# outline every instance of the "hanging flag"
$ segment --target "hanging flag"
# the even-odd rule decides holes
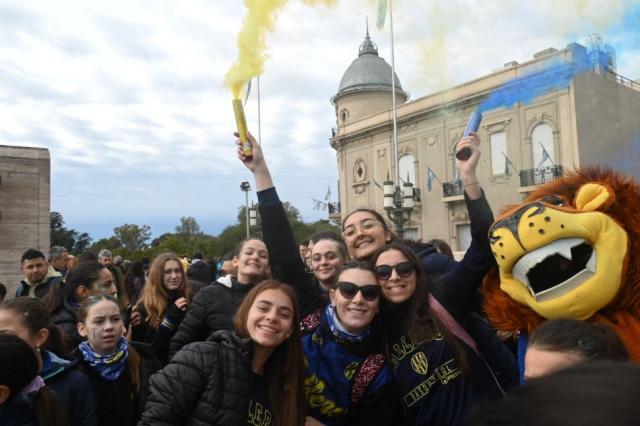
[[[432,190],[432,184],[434,180],[441,184],[441,183],[437,176],[430,167],[428,167],[427,176],[427,188],[430,193]]]
[[[510,176],[511,174],[511,169],[515,170],[518,174],[519,173],[517,168],[515,166],[511,161],[507,155],[503,152],[502,153],[505,159],[505,175]]]
[[[246,105],[247,102],[250,94],[251,86],[251,82],[252,80],[250,79],[247,84],[246,90],[245,92],[245,96],[243,104]]]
[[[383,28],[386,20],[387,4],[387,0],[379,0],[378,5],[377,17],[377,21],[376,25],[379,30]]]
[[[328,201],[331,195],[330,186],[329,184],[327,191],[327,192],[324,199],[326,201]]]
[[[541,149],[542,147],[543,154],[542,158],[536,169],[540,169],[543,164],[548,160],[555,166],[555,164],[552,159],[551,157],[543,145],[540,143]]]

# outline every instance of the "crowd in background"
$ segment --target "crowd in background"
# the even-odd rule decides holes
[[[259,145],[251,138],[253,156],[238,155],[255,179],[264,238],[239,241],[237,249],[214,260],[196,252],[190,257],[165,252],[153,258],[124,260],[107,250],[73,256],[63,247],[52,247],[47,254],[29,248],[19,261],[23,277],[15,293],[0,304],[0,425],[17,425],[507,425],[614,424],[636,424],[640,416],[640,405],[628,402],[640,382],[640,370],[628,362],[627,350],[616,334],[605,326],[565,319],[548,321],[531,334],[523,364],[519,366],[512,335],[499,334],[483,317],[478,288],[494,262],[486,235],[494,217],[474,172],[480,154],[476,135],[461,139],[457,149],[470,149],[471,158],[457,162],[471,224],[472,244],[460,261],[453,260],[451,249],[441,240],[421,242],[403,240],[395,236],[380,213],[363,207],[347,214],[340,234],[323,232],[297,243]],[[0,300],[5,299],[6,287],[0,284]]]

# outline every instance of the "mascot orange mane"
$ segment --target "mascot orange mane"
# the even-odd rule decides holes
[[[497,330],[516,332],[522,330],[529,334],[546,319],[569,318],[604,323],[612,327],[624,341],[632,359],[640,362],[640,185],[630,178],[609,170],[597,168],[587,168],[558,179],[539,188],[518,205],[507,209],[492,226],[489,233],[491,248],[499,266],[486,277],[483,289],[486,313]]]

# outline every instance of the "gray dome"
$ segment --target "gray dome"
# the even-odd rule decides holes
[[[391,91],[392,86],[391,79],[392,70],[390,65],[382,58],[378,56],[378,50],[376,46],[372,41],[367,30],[365,39],[359,48],[359,54],[358,58],[354,60],[344,73],[339,86],[338,92],[335,97],[339,96],[346,93],[365,90],[386,90]],[[402,89],[400,82],[396,74],[394,74],[396,90],[398,94],[405,94]]]

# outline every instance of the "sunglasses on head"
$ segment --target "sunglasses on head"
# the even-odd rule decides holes
[[[375,272],[378,279],[383,280],[388,280],[391,276],[394,269],[399,277],[406,278],[413,274],[415,270],[414,266],[409,262],[402,262],[393,266],[389,265],[379,265],[375,267]]]
[[[380,289],[378,285],[374,284],[359,286],[353,283],[344,281],[337,282],[337,287],[343,297],[347,299],[353,299],[360,291],[365,301],[374,301],[379,298],[380,293]]]

